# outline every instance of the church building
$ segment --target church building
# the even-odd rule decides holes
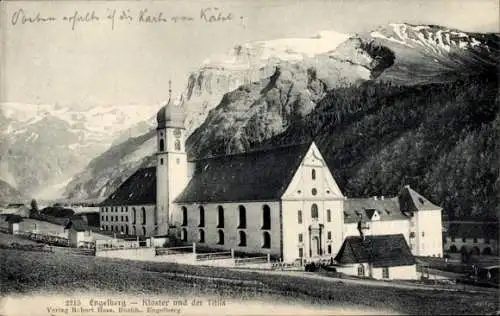
[[[396,197],[347,198],[338,186],[319,149],[314,142],[291,146],[188,161],[185,148],[186,132],[184,126],[185,114],[181,106],[177,106],[170,102],[157,113],[157,143],[156,166],[138,170],[100,205],[101,228],[129,235],[152,236],[169,234],[188,244],[193,242],[208,248],[229,250],[252,254],[269,254],[286,262],[291,262],[298,259],[334,258],[348,236],[381,236],[402,235],[413,255],[424,256],[442,256],[442,240],[441,209],[406,185]]]

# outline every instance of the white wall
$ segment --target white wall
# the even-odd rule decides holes
[[[281,233],[280,222],[280,203],[276,201],[274,202],[225,203],[217,204],[202,204],[205,211],[205,223],[204,227],[199,227],[199,208],[200,204],[178,205],[179,215],[183,214],[180,210],[183,205],[187,208],[188,218],[188,225],[181,228],[186,228],[188,232],[187,243],[195,242],[201,246],[210,248],[228,250],[232,248],[236,251],[240,251],[250,253],[270,254],[274,256],[279,256],[281,251],[280,242]],[[262,230],[263,218],[263,207],[266,203],[270,207],[271,223],[271,230]],[[245,206],[246,210],[246,229],[238,229],[239,221],[239,205]],[[222,205],[224,209],[224,228],[217,228],[218,222],[218,205]],[[270,232],[271,237],[271,249],[262,248],[264,231]],[[239,231],[244,231],[246,235],[247,247],[239,247]],[[218,245],[218,230],[224,231],[224,245]],[[199,238],[199,229],[205,230],[205,243],[200,243]],[[181,215],[177,221],[182,222]]]
[[[419,256],[433,256],[441,257],[443,256],[442,231],[441,210],[435,210],[423,211],[421,210],[416,212],[414,217],[416,225],[415,228],[416,250],[415,254]]]
[[[401,266],[389,267],[389,280],[415,280],[419,277],[417,277],[416,265],[411,265],[407,266]],[[383,268],[375,268],[366,263],[362,263],[365,269],[365,277],[371,277],[375,279],[383,279]],[[345,274],[354,276],[358,276],[358,268],[361,264],[351,264],[337,267],[337,271]]]
[[[411,265],[407,266],[403,266],[389,267],[389,278],[387,279],[394,280],[415,280],[419,277],[417,277],[416,265]],[[384,279],[383,276],[383,268],[372,268],[373,278],[378,279]]]

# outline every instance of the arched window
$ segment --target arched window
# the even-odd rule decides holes
[[[263,235],[263,244],[262,248],[270,248],[271,246],[271,237],[269,233],[270,232],[264,232]]]
[[[473,255],[480,255],[480,249],[476,246],[474,247],[473,247],[471,252],[472,252]]]
[[[137,216],[135,207],[132,208],[133,224],[136,224],[136,218]]]
[[[187,226],[188,222],[187,209],[184,205],[181,209],[182,209],[182,226]]]
[[[239,231],[239,245],[237,246],[244,247],[245,247],[247,243],[246,242],[246,235],[244,231]]]
[[[298,224],[302,224],[303,219],[302,218],[302,211],[300,210],[298,210],[298,219],[297,217],[298,221]]]
[[[312,219],[318,220],[319,215],[318,214],[318,206],[316,204],[312,204],[311,209],[311,215]]]
[[[177,139],[175,142],[174,147],[175,145],[175,150],[176,150],[180,151],[181,149],[181,145],[180,140]]]
[[[453,244],[449,247],[449,251],[453,253],[456,253],[458,251],[457,247]]]
[[[146,211],[144,207],[141,208],[142,212],[142,224],[145,225],[146,223]]]
[[[358,276],[363,277],[365,276],[365,269],[363,264],[360,264],[358,267],[357,272]]]
[[[142,235],[144,235],[145,237],[146,233],[146,228],[144,227],[142,227]]]
[[[135,236],[136,234],[136,227],[134,226],[132,226],[132,234],[130,235]]]
[[[218,207],[218,223],[217,228],[224,228],[224,209],[220,204]]]
[[[159,148],[160,146],[159,150],[161,151],[164,151],[165,148],[164,139],[160,139]]]
[[[204,227],[205,225],[205,211],[203,206],[199,206],[199,227]]]
[[[271,229],[271,219],[270,212],[270,208],[267,204],[263,206],[263,224],[262,229]]]
[[[157,208],[155,205],[154,210],[154,214],[153,212],[154,218],[154,225],[156,226],[158,223],[158,215]]]
[[[239,223],[238,228],[245,229],[246,227],[246,209],[243,205],[239,205]]]
[[[129,235],[129,227],[127,226],[125,226],[125,234],[128,235]]]
[[[182,231],[181,240],[183,241],[187,241],[187,239],[188,233],[186,228],[183,228]]]
[[[314,169],[313,168],[311,174],[312,180],[315,180],[316,178],[316,170]]]
[[[224,245],[224,232],[221,230],[219,230],[218,233],[218,244],[220,245]]]
[[[200,243],[204,243],[205,241],[205,233],[203,229],[199,229],[199,241]]]
[[[331,210],[329,209],[327,209],[327,222],[331,222]]]

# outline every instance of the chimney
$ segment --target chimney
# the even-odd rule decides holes
[[[363,232],[363,228],[362,217],[360,217],[360,219],[358,221],[357,228],[360,234],[360,237],[364,240],[365,240],[365,236]]]

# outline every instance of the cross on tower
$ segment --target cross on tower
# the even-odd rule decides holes
[[[169,82],[169,91],[168,89],[169,95],[169,101],[171,98],[171,92],[172,94],[171,83],[172,83],[170,79]]]

